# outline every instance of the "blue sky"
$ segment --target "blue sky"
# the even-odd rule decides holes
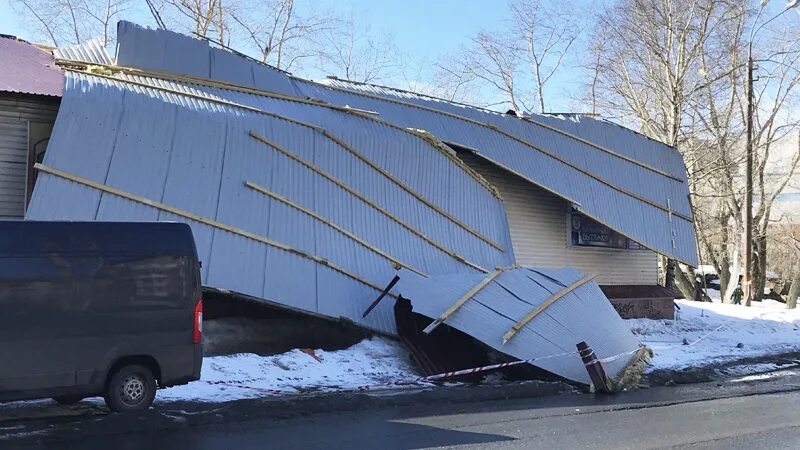
[[[509,0],[378,0],[309,0],[298,2],[301,8],[313,8],[347,17],[351,16],[362,25],[368,25],[371,33],[392,35],[398,48],[413,71],[435,61],[445,54],[454,52],[468,43],[471,37],[481,30],[500,30],[508,16],[507,7]],[[15,35],[24,39],[36,41],[35,31],[29,28],[17,18],[8,0],[0,0],[0,33]],[[566,67],[565,74],[551,82],[549,98],[550,107],[554,110],[563,110],[570,101],[568,92],[576,86],[576,71]],[[143,0],[134,0],[141,6],[127,12],[123,18],[145,25],[155,25],[143,7]],[[325,75],[308,69],[297,74],[315,78]],[[590,5],[582,0],[576,3]]]
[[[357,0],[347,1],[325,0],[314,0],[309,3],[302,4],[303,8],[312,5],[322,10],[329,10],[345,15],[352,13],[357,19],[370,24],[375,31],[385,31],[394,35],[399,46],[406,50],[413,50],[436,53],[442,50],[454,49],[476,32],[483,28],[493,28],[505,19],[507,0],[482,1],[478,0],[387,0],[379,1]],[[0,33],[15,35],[22,38],[30,38],[32,33],[17,20],[8,0],[0,0]],[[128,13],[126,19],[141,23],[151,24],[150,18],[138,11]]]

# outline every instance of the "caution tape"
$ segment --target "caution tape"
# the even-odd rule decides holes
[[[307,395],[317,393],[321,391],[328,392],[356,392],[398,386],[422,385],[455,377],[491,371],[523,364],[532,364],[537,361],[568,356],[580,357],[577,352],[565,352],[527,359],[447,372],[420,377],[394,380],[385,382],[358,386],[351,388],[342,388],[338,386],[315,386],[314,392],[303,392],[298,389],[296,394],[288,391],[250,386],[237,382],[215,381],[204,381],[206,384],[221,385],[253,390],[276,395]],[[634,354],[642,350],[645,346],[640,346],[634,349],[599,359],[586,364],[608,363],[615,361],[623,357]],[[657,347],[654,349],[662,349],[680,346],[692,346],[702,341],[721,329],[727,324],[723,324],[692,342],[688,344],[679,344],[662,347]]]
[[[723,324],[703,335],[699,338],[691,342],[687,343],[677,343],[670,345],[654,347],[653,346],[649,347],[656,350],[662,350],[671,348],[675,347],[688,346],[693,346],[709,337],[710,336],[728,325],[729,324]]]

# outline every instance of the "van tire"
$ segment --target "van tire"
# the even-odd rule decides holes
[[[62,405],[72,405],[77,403],[84,399],[85,397],[81,395],[68,395],[64,396],[59,396],[51,398],[58,403]]]
[[[156,391],[156,381],[152,371],[142,366],[133,364],[122,367],[112,375],[108,383],[104,397],[106,404],[113,412],[128,412],[145,410],[151,406],[154,400]]]

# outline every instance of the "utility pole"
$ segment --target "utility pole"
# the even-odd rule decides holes
[[[800,0],[790,0],[779,13],[767,20],[756,28],[762,13],[769,0],[760,0],[760,7],[752,25],[748,43],[747,68],[746,83],[747,87],[746,130],[746,155],[744,231],[745,241],[742,288],[746,306],[751,306],[753,296],[752,287],[752,242],[753,238],[752,227],[752,208],[753,204],[752,193],[753,188],[752,184],[753,144],[752,133],[754,117],[753,75],[754,69],[754,63],[752,55],[754,37],[762,28],[789,10],[800,6]]]
[[[745,237],[743,285],[743,291],[746,306],[751,306],[752,294],[752,210],[752,175],[753,153],[752,137],[753,121],[753,76],[752,39],[748,48],[747,72],[746,79],[747,88],[746,129],[746,149],[745,200],[744,229]]]

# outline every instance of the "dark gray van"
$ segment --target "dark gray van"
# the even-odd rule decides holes
[[[62,403],[73,403],[90,396],[102,395],[110,409],[117,411],[143,410],[151,406],[157,388],[183,384],[199,379],[202,361],[202,307],[199,265],[193,237],[189,225],[178,223],[42,222],[0,222],[0,401],[51,397]]]

